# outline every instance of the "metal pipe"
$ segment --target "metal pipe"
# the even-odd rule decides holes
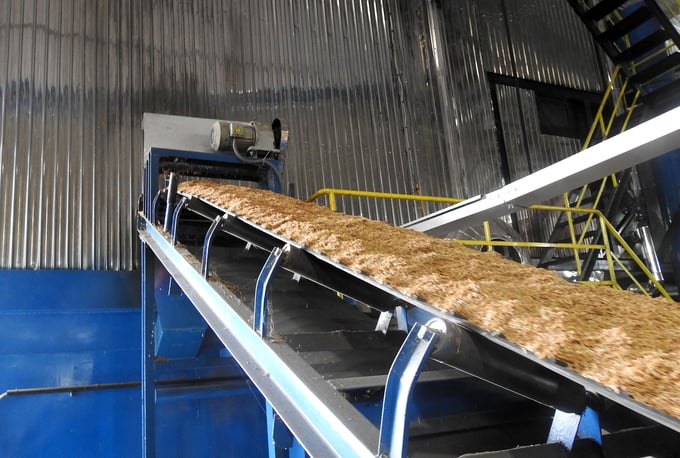
[[[635,217],[638,223],[637,233],[641,240],[642,250],[643,256],[647,262],[648,267],[657,281],[663,281],[664,279],[652,236],[651,233],[646,212],[640,205],[636,205],[637,209]],[[637,170],[634,166],[631,171],[631,189],[636,200],[639,200],[642,193],[642,188]]]
[[[657,256],[654,243],[649,226],[647,225],[642,225],[638,227],[637,231],[641,241],[643,256],[647,262],[648,267],[656,281],[663,281],[664,279],[659,260]]]
[[[72,393],[77,392],[98,390],[107,389],[114,389],[136,387],[141,386],[141,382],[137,381],[132,381],[128,382],[123,382],[104,384],[75,385],[71,386],[44,387],[34,388],[27,388],[6,390],[4,393],[0,394],[0,399],[11,396],[16,395],[47,394],[53,393],[68,392]]]
[[[0,395],[0,400],[7,397],[12,396],[40,394],[67,393],[113,389],[133,388],[141,386],[141,381],[130,381],[124,382],[98,384],[78,385],[29,388],[13,389],[7,390]],[[191,379],[161,380],[156,382],[157,386],[176,385],[183,384],[195,386],[198,381],[202,386],[209,383],[214,384],[217,382],[226,382],[242,378],[240,377],[213,377],[211,378],[203,378],[199,380]]]

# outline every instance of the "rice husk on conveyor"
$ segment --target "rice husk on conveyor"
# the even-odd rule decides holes
[[[636,400],[680,419],[680,304],[661,298],[653,299],[637,294],[606,287],[569,283],[549,271],[503,259],[494,253],[481,253],[453,241],[434,238],[425,234],[360,217],[331,212],[328,208],[265,191],[205,181],[192,181],[179,184],[182,192],[200,197],[300,244],[304,245],[392,287],[409,296],[415,296],[442,310],[455,312],[476,326],[495,333],[543,358],[555,358],[564,362],[573,370],[617,391],[624,390]]]

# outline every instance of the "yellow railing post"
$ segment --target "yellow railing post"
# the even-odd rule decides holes
[[[484,221],[483,224],[483,229],[484,233],[485,241],[490,242],[491,242],[491,233],[489,221]],[[493,251],[493,246],[489,243],[487,246],[488,251]]]
[[[329,205],[330,209],[333,211],[337,211],[336,201],[335,197],[335,193],[331,191],[331,192],[328,193]]]
[[[605,255],[606,257],[610,275],[610,280],[613,285],[619,286],[616,277],[616,273],[615,268],[612,257],[611,248],[609,241],[608,233],[604,221],[604,216],[601,214],[598,215],[598,220],[600,224],[600,228],[604,246],[605,246]]]
[[[566,211],[571,242],[575,245],[577,244],[576,239],[575,229],[571,210]],[[575,265],[576,265],[577,272],[580,276],[582,272],[581,266],[580,253],[578,248],[574,247],[573,249]],[[564,207],[569,209],[568,194],[565,193],[563,196],[564,202]]]

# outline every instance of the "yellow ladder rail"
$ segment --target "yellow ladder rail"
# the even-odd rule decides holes
[[[595,116],[594,120],[584,142],[582,149],[586,149],[590,146],[595,130],[599,127],[603,138],[608,138],[617,114],[623,104],[626,108],[626,116],[622,125],[621,132],[625,131],[627,127],[640,95],[640,90],[636,91],[632,104],[628,107],[625,99],[625,95],[628,84],[628,78],[624,79],[618,94],[615,99],[614,106],[607,120],[605,120],[604,109],[612,93],[618,79],[623,76],[620,66],[617,66],[613,72]],[[613,187],[618,187],[617,175],[613,174],[603,178],[593,201],[592,208],[598,208],[600,202],[606,188],[607,180],[611,178]],[[583,226],[583,230],[581,234],[578,238],[578,243],[582,243],[584,239],[592,221],[593,215],[589,215]],[[588,189],[588,185],[584,185],[581,189],[574,206],[576,208],[581,208],[582,203]],[[570,236],[574,242],[576,230],[573,220],[568,213],[567,222]],[[581,264],[578,250],[574,250],[574,259],[579,275],[581,274]],[[566,206],[570,206],[569,201],[568,194],[564,193],[563,199]]]

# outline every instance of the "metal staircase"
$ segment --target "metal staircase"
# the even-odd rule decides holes
[[[613,0],[604,0],[597,2],[586,0],[567,0],[592,34],[597,42],[614,64],[620,66],[631,87],[640,91],[642,103],[656,112],[664,111],[677,103],[677,93],[680,88],[680,54],[677,49],[680,44],[680,34],[673,25],[671,16],[680,13],[680,5],[673,5],[667,0],[659,2],[652,0],[631,1]]]
[[[604,0],[598,2],[586,0],[567,0],[593,35],[596,41],[616,66],[590,131],[585,141],[583,149],[676,106],[680,103],[680,35],[672,22],[680,11],[680,1],[674,6],[665,1],[660,4],[652,0],[638,1]],[[564,195],[564,205],[570,207],[600,209],[622,234],[627,234],[631,245],[638,245],[647,264],[657,280],[661,279],[659,264],[650,234],[647,214],[641,202],[639,181],[635,169],[628,169],[616,175],[611,175],[598,182],[587,185],[580,190]],[[550,249],[544,251],[538,265],[544,267],[576,270],[580,282],[592,279],[599,260],[595,251],[585,255],[574,250],[573,256]],[[575,219],[565,212],[557,222],[550,241],[557,242],[578,239],[579,243],[586,239],[598,244],[602,236],[595,229],[589,216]]]

